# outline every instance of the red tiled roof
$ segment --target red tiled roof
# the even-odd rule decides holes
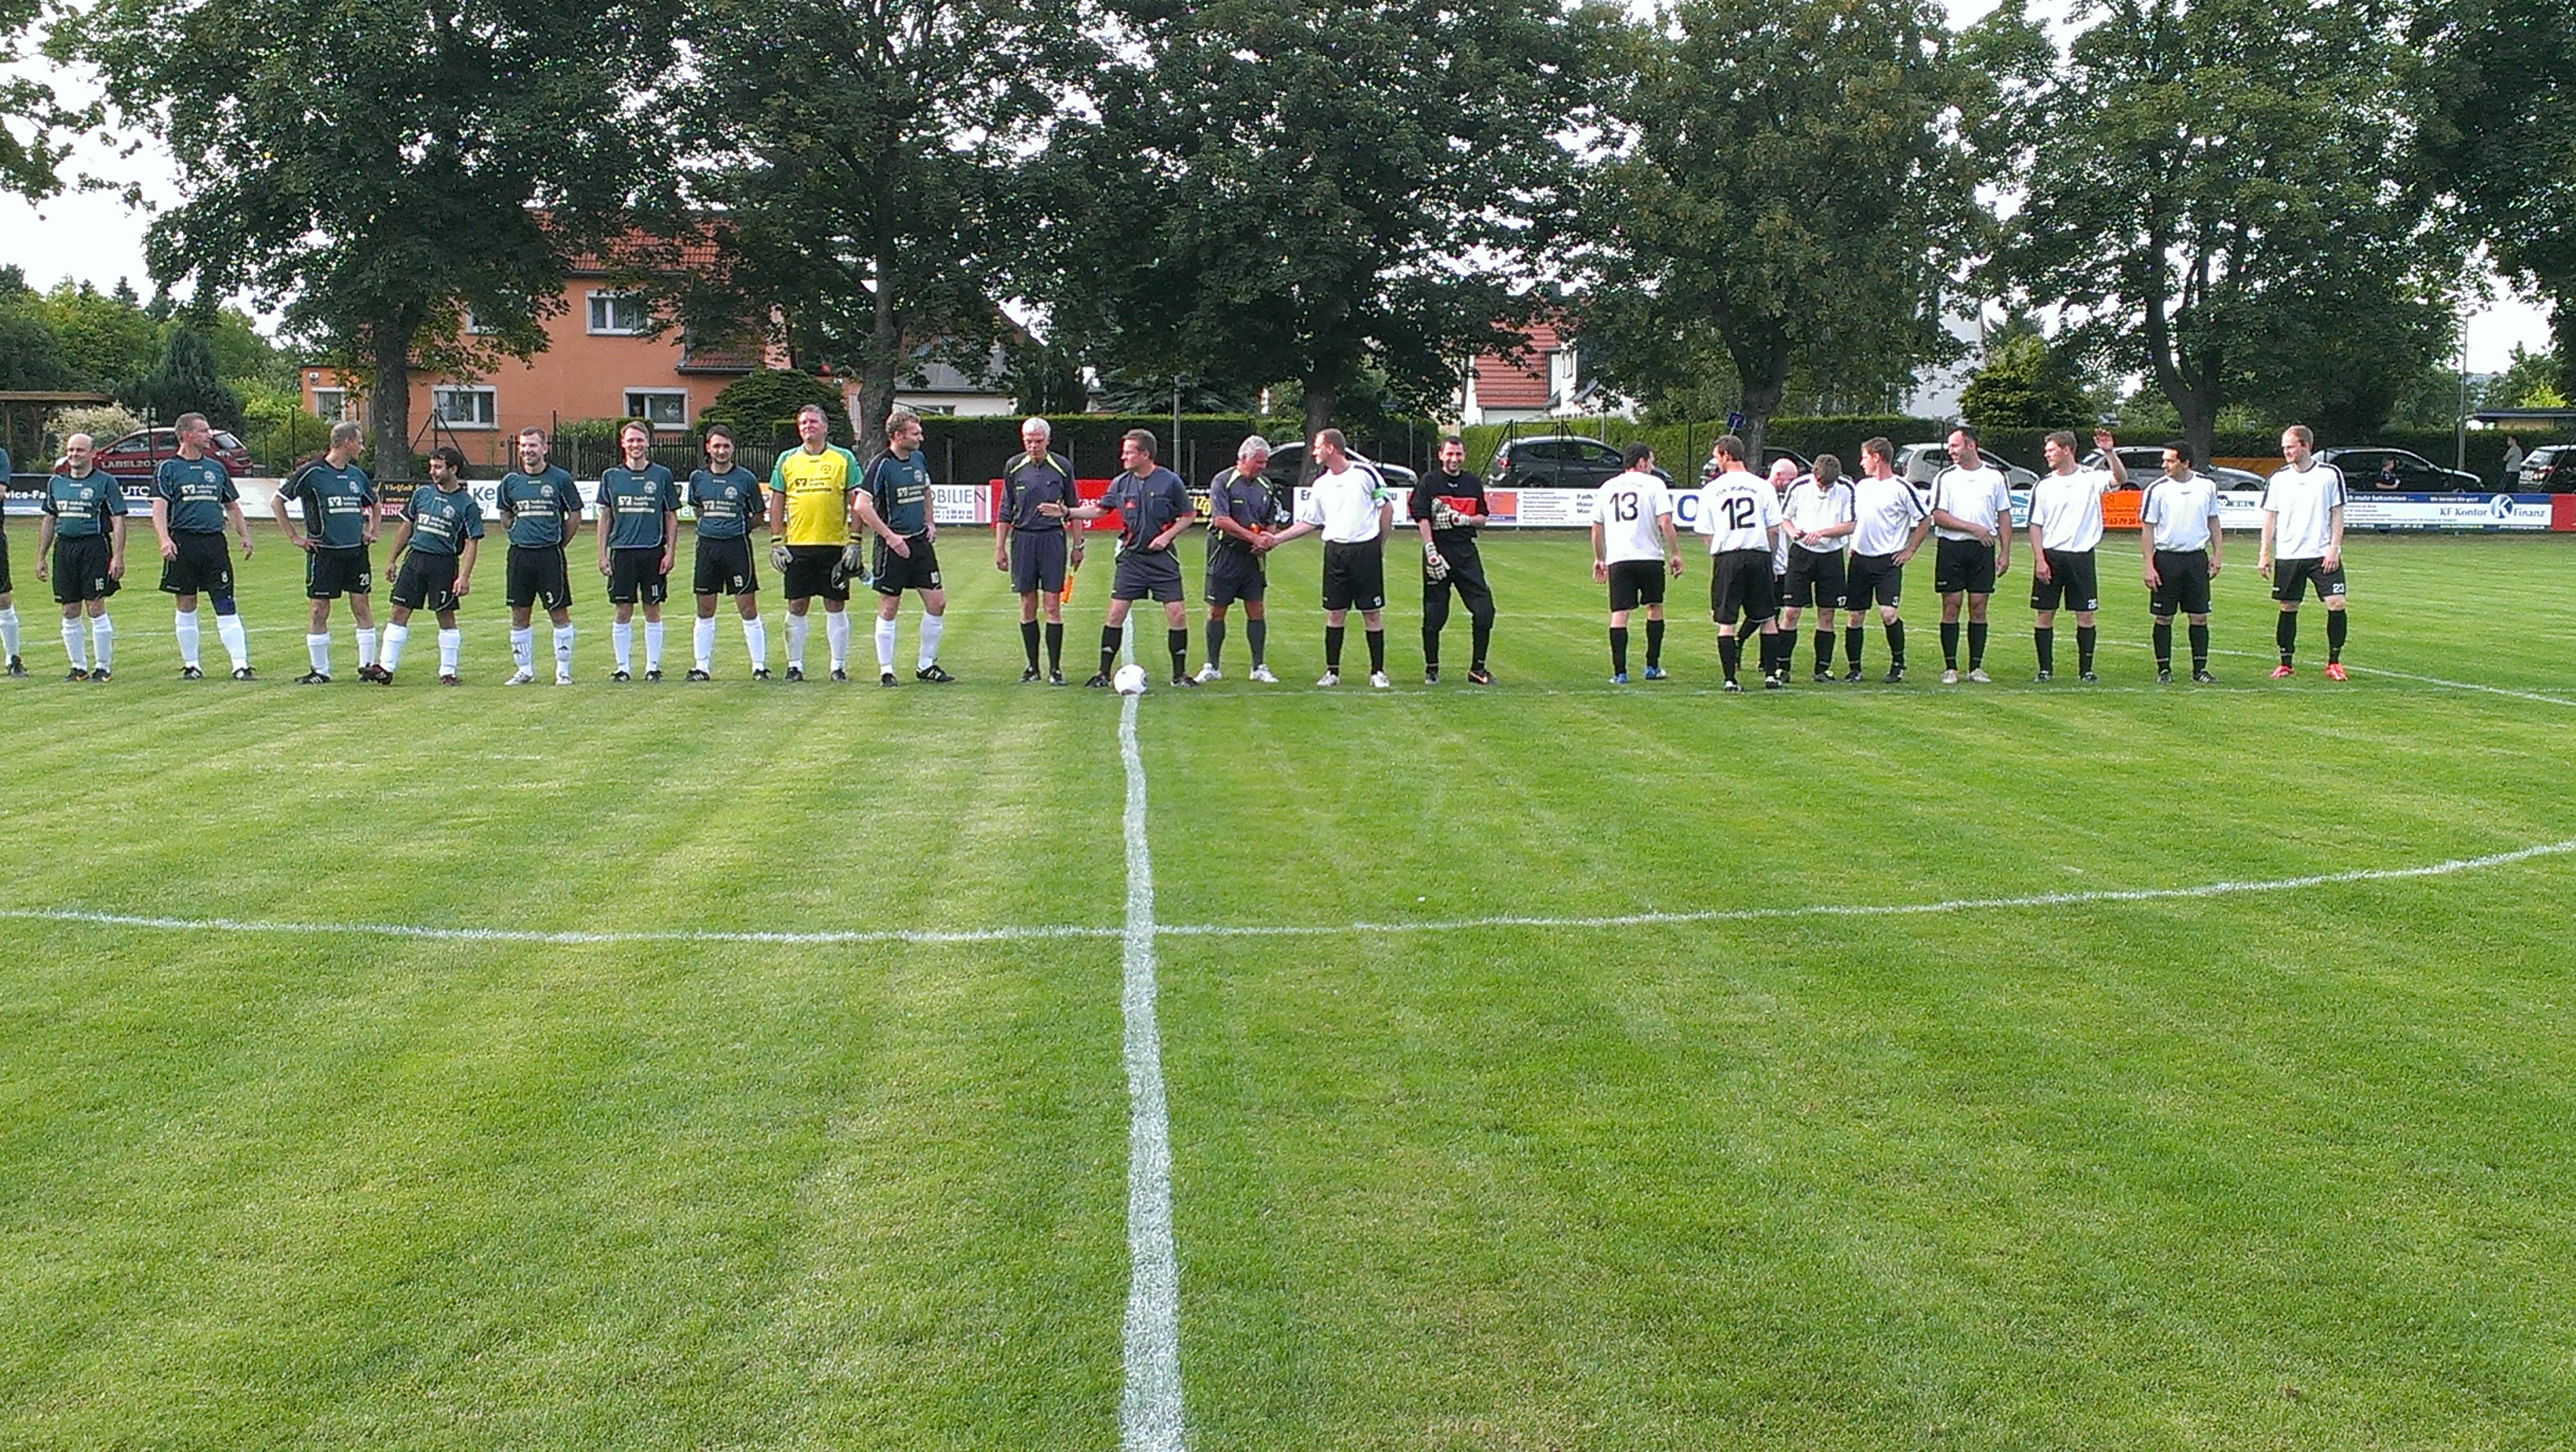
[[[1480,355],[1473,364],[1477,405],[1487,409],[1542,409],[1550,403],[1549,355],[1562,345],[1555,326],[1540,321],[1523,331],[1529,348],[1514,362],[1492,352]]]

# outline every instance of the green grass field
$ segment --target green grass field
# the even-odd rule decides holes
[[[1495,540],[1498,687],[1464,686],[1465,618],[1451,625],[1452,684],[1422,687],[1412,598],[1390,613],[1395,692],[1321,691],[1315,552],[1292,544],[1274,569],[1273,687],[1248,686],[1238,622],[1223,685],[1138,702],[1188,1444],[1225,1448],[2486,1448],[2567,1446],[2576,1423],[2576,817],[2567,540],[2355,538],[2352,683],[2330,686],[2313,605],[2295,681],[2267,683],[2272,617],[2243,539],[2219,585],[2217,687],[2155,686],[2127,538],[2106,543],[2103,683],[2034,685],[2020,562],[1996,601],[1995,686],[1942,688],[1928,558],[1911,573],[1911,684],[1810,687],[1721,697],[1705,611],[1676,606],[1670,682],[1614,687],[1580,540]],[[497,590],[468,608],[464,689],[439,690],[425,628],[392,690],[345,683],[302,689],[300,572],[268,529],[242,596],[263,681],[184,683],[149,566],[117,600],[118,680],[72,686],[21,522],[16,584],[33,679],[0,688],[0,1445],[15,1448],[1105,1448],[1120,1444],[1132,1106],[1121,1036],[1128,782],[1115,699],[1019,684],[1015,613],[976,536],[951,532],[950,688],[749,684],[729,617],[713,685],[688,685],[685,607],[673,615],[670,683],[609,685],[602,591],[581,584],[578,687],[510,689]],[[1108,571],[1094,566],[1068,619],[1068,665],[1087,675]],[[1675,598],[1705,602],[1704,559]]]

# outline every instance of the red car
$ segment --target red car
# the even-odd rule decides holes
[[[177,441],[175,428],[161,427],[129,433],[96,450],[95,467],[127,482],[149,482],[155,477],[160,461],[177,456]],[[212,455],[237,479],[254,475],[258,469],[240,440],[228,432],[218,431],[214,433]],[[65,467],[58,459],[55,469]]]

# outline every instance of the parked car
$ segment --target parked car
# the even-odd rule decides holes
[[[2485,481],[2474,473],[2443,468],[2411,452],[2393,447],[2328,448],[2317,452],[2315,458],[2340,470],[2347,488],[2434,493],[2490,493]]]
[[[1272,451],[1263,473],[1274,501],[1283,519],[1293,504],[1296,488],[1307,479],[1307,445],[1301,441],[1278,444]],[[1391,489],[1408,495],[1418,481],[1417,472],[1406,467],[1372,460],[1354,450],[1349,457],[1374,466]]]
[[[2162,472],[2163,447],[2159,445],[2122,445],[2115,450],[2128,470],[2133,483],[2142,488],[2146,482]],[[2250,471],[2219,465],[2198,466],[2195,472],[2213,481],[2221,491],[2260,491],[2266,483],[2264,477]],[[2087,467],[2103,467],[2103,454],[2097,450],[2087,454],[2084,462]]]
[[[1766,476],[1776,463],[1783,460],[1790,462],[1802,475],[1812,473],[1812,461],[1805,455],[1787,448],[1766,445],[1762,451],[1762,464],[1752,472]],[[1715,462],[1712,458],[1702,460],[1699,472],[1699,482],[1704,485],[1713,482],[1716,477]]]
[[[1920,490],[1928,490],[1941,471],[1953,462],[1946,443],[1914,443],[1899,446],[1894,463],[1895,470]],[[1980,458],[2005,472],[2008,488],[2027,489],[2037,484],[2038,474],[2014,464],[1992,451],[1980,447]],[[1846,473],[1854,472],[1855,460],[1846,462]]]
[[[130,432],[99,448],[95,454],[94,467],[126,482],[148,482],[154,478],[161,461],[177,456],[177,437],[175,428],[159,427]],[[239,439],[229,432],[215,431],[211,455],[237,479],[258,473],[253,460]],[[58,470],[66,466],[58,459],[54,467]]]
[[[1509,439],[1496,451],[1485,473],[1488,487],[1512,489],[1541,488],[1592,489],[1625,470],[1622,451],[1601,440],[1575,435],[1551,435]],[[1669,486],[1673,475],[1659,464],[1652,472]]]
[[[2512,483],[2517,492],[2556,493],[2576,492],[2576,445],[2548,445],[2533,449],[2523,460]]]

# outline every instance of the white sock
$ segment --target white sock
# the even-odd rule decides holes
[[[510,646],[515,670],[523,672],[533,670],[533,627],[514,627],[510,633]]]
[[[898,623],[895,619],[879,618],[874,625],[874,644],[877,660],[881,673],[891,672],[897,644]]]
[[[437,639],[440,658],[440,674],[445,675],[456,675],[461,648],[461,629],[442,629],[438,632]]]
[[[327,632],[319,634],[308,633],[305,638],[312,671],[325,675],[330,674],[331,637]]]
[[[802,670],[811,621],[810,614],[791,614],[787,617],[786,638],[787,664],[792,668]]]
[[[648,672],[660,671],[665,639],[665,622],[648,620],[645,626],[646,654],[646,667]]]
[[[197,612],[191,610],[175,612],[175,631],[179,653],[183,667],[200,667],[200,630]]]
[[[753,669],[765,671],[768,667],[768,653],[765,620],[756,616],[742,621],[742,632]]]
[[[245,627],[237,614],[218,614],[217,621],[218,635],[236,670],[249,668],[249,659]]]
[[[713,617],[705,617],[695,620],[692,638],[694,669],[703,672],[711,670],[712,655],[716,637],[716,623]]]
[[[837,671],[846,669],[850,631],[848,616],[845,612],[827,613],[826,622],[827,638],[830,650],[832,668]]]
[[[379,633],[374,627],[364,627],[355,630],[358,662],[362,667],[377,658]]]
[[[89,667],[85,654],[86,642],[81,619],[76,616],[62,620],[61,633],[71,668],[85,670]]]
[[[6,659],[17,659],[21,653],[21,622],[16,609],[12,606],[0,610],[0,651],[5,651]]]
[[[558,676],[569,675],[571,670],[575,633],[575,627],[569,623],[555,628],[552,635],[554,657]]]
[[[944,615],[925,614],[920,621],[917,668],[926,669],[936,663],[938,649],[944,629]]]
[[[612,623],[612,648],[616,671],[628,673],[631,669],[633,634],[632,621]]]
[[[406,624],[389,624],[383,631],[380,651],[375,664],[390,673],[397,669],[409,632]]]
[[[111,670],[115,632],[111,617],[102,614],[91,618],[90,630],[96,670]]]

